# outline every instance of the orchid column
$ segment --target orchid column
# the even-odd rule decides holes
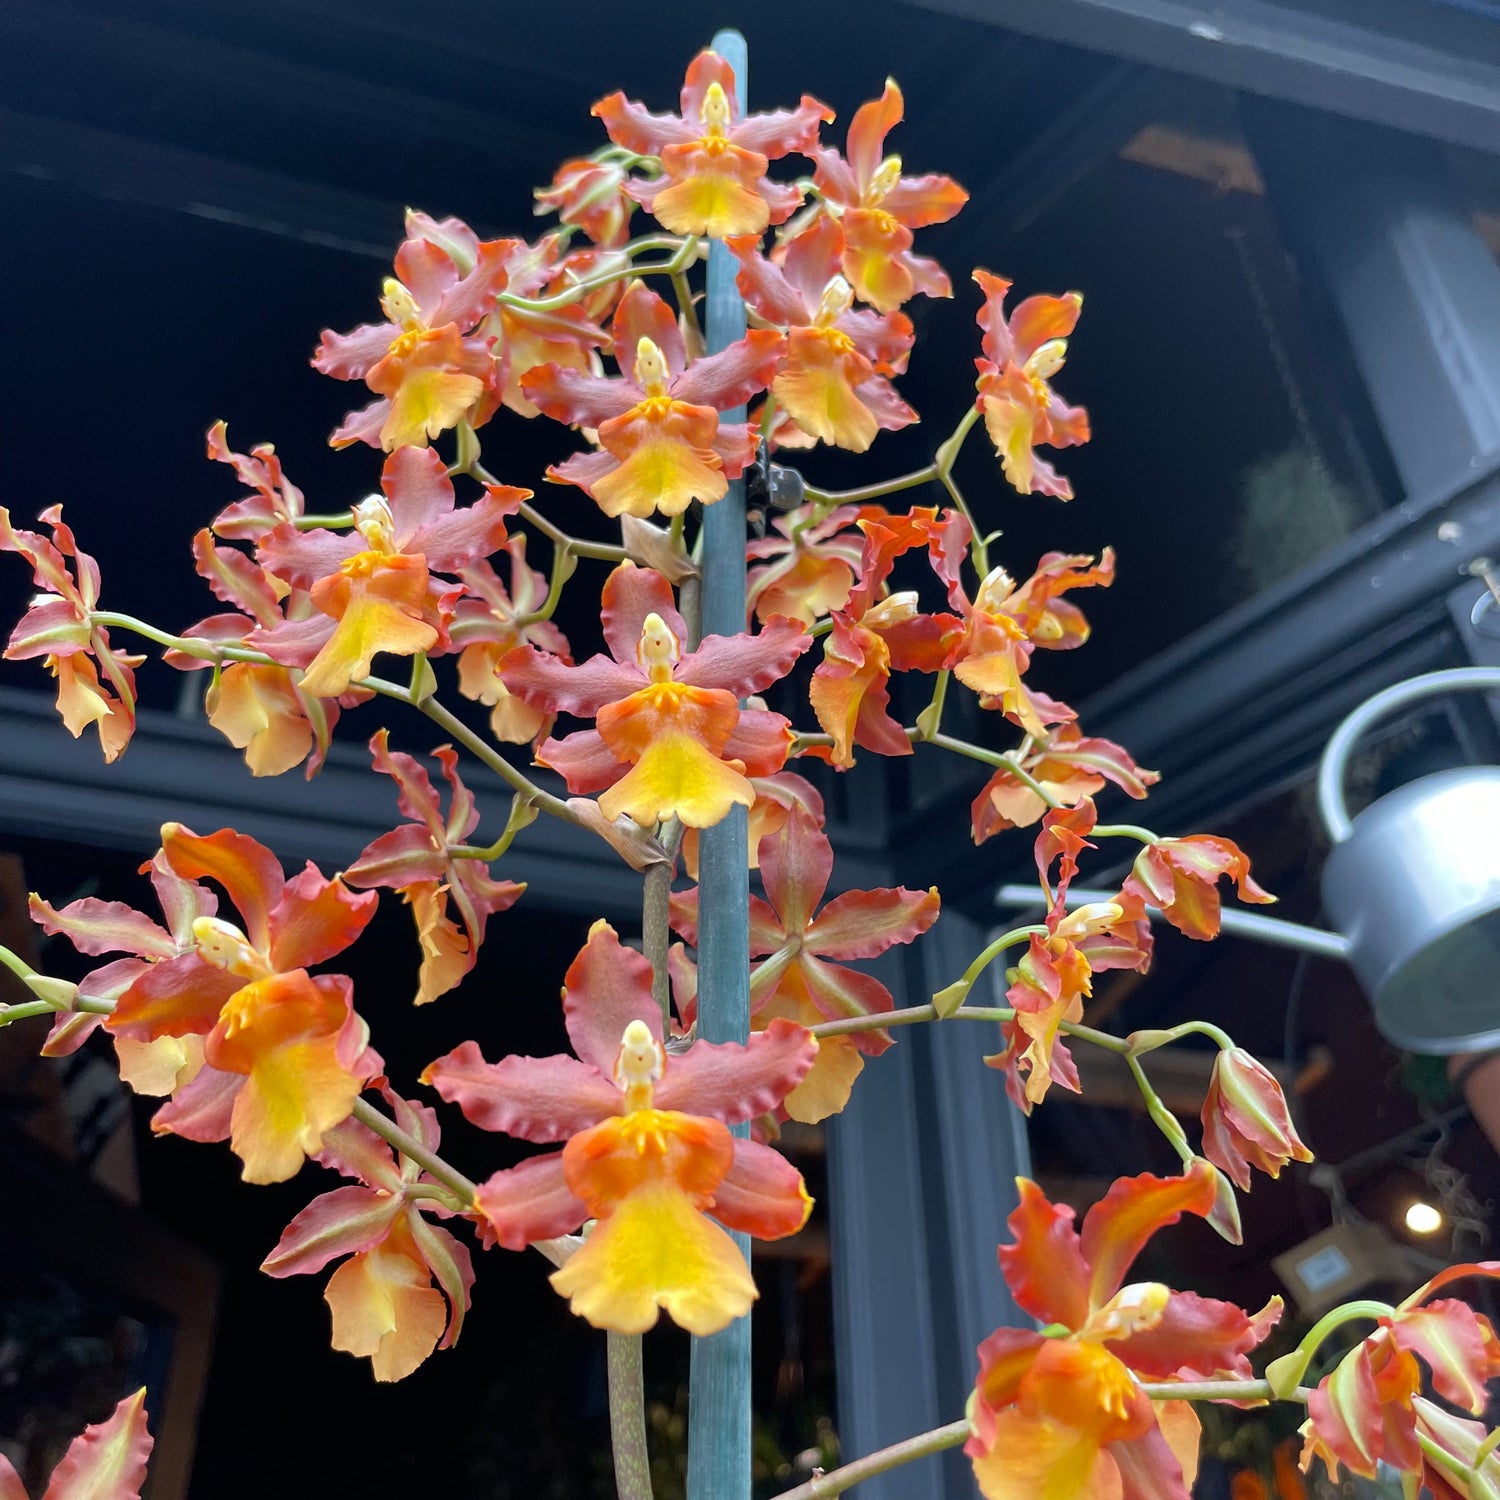
[[[748,829],[747,808],[736,805],[722,821],[701,834],[698,1035],[709,1042],[746,1042],[750,1027]],[[693,1339],[691,1353],[688,1500],[749,1500],[751,1473],[750,1319],[746,1314],[715,1335]],[[703,510],[701,634],[737,635],[746,627],[744,478],[729,481],[726,496]],[[746,308],[736,284],[737,260],[721,241],[713,242],[708,259],[705,334],[708,352],[714,354],[746,335]],[[727,29],[716,34],[711,47],[733,67],[739,111],[747,109],[747,45],[740,33]],[[722,414],[729,421],[745,421],[748,412],[742,407]],[[748,1259],[748,1236],[734,1236]],[[737,1135],[749,1135],[748,1124],[733,1127]]]

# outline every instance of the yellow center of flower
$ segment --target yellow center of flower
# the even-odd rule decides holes
[[[894,154],[885,158],[877,169],[863,197],[863,206],[874,207],[884,200],[895,186],[901,176],[902,160],[900,156]]]
[[[625,1094],[627,1113],[645,1111],[654,1116],[660,1113],[653,1110],[654,1086],[661,1078],[665,1063],[664,1050],[641,1019],[629,1022],[624,1032],[614,1071],[615,1081]],[[643,1135],[634,1141],[638,1154],[645,1154],[649,1146]],[[665,1140],[656,1140],[655,1147],[656,1154],[665,1154]],[[661,1134],[659,1121],[648,1133]]]
[[[230,923],[214,917],[202,916],[194,920],[191,931],[198,953],[204,961],[233,975],[253,982],[267,977],[274,971],[265,956],[253,947],[243,933]]]
[[[679,658],[680,643],[662,618],[653,611],[646,616],[642,624],[642,632],[637,648],[637,660],[653,683],[666,683],[672,680],[673,670]]]
[[[853,291],[849,282],[843,276],[835,276],[828,283],[821,297],[819,307],[814,319],[814,326],[823,329],[830,329],[852,307]],[[843,335],[843,346],[853,348],[852,340]]]
[[[388,321],[396,325],[408,334],[420,330],[422,326],[422,319],[414,296],[400,281],[393,277],[385,279],[380,305]]]
[[[700,117],[703,126],[705,143],[716,139],[723,140],[727,135],[730,119],[730,106],[725,89],[715,80],[707,88],[701,108]]]
[[[667,400],[667,383],[670,373],[663,355],[658,345],[648,337],[643,337],[638,341],[635,366],[635,381],[646,393],[648,399]]]
[[[395,540],[393,516],[387,503],[382,497],[372,495],[357,503],[353,509],[355,527],[366,543],[369,551],[387,557],[395,555],[398,550]]]

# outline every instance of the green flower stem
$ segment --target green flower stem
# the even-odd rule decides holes
[[[41,1000],[34,1000],[7,1005],[0,1005],[0,1028],[10,1023],[40,1015],[54,1016],[60,1013],[56,1007]]]
[[[671,272],[670,279],[683,328],[685,350],[690,359],[701,358],[707,349],[685,268]]]
[[[607,1335],[608,1398],[614,1471],[618,1500],[653,1500],[645,1419],[642,1347],[641,1335],[626,1335],[611,1331]]]
[[[517,617],[513,623],[519,629],[538,623],[551,620],[560,601],[564,586],[576,570],[577,554],[570,542],[554,543],[548,595],[540,607]]]
[[[775,396],[768,391],[762,410],[758,435],[761,441],[768,441],[776,423],[777,411],[777,402]]]
[[[1006,950],[1019,944],[1033,935],[1047,935],[1049,929],[1043,924],[1032,924],[1007,931],[984,948],[968,967],[958,983],[967,989],[971,988],[991,962]]]
[[[211,662],[237,661],[263,665],[280,665],[264,653],[230,645],[217,645],[204,640],[173,635],[127,614],[96,610],[89,613],[89,624],[128,630],[153,643],[198,659]]]
[[[1154,845],[1160,841],[1160,836],[1148,829],[1134,825],[1097,825],[1092,831],[1093,836],[1108,837],[1120,837],[1133,839],[1148,845]]]
[[[292,524],[298,531],[307,531],[317,529],[346,529],[352,527],[354,523],[353,509],[341,512],[325,514],[305,514],[294,519]]]
[[[354,1102],[352,1117],[380,1136],[398,1152],[418,1164],[433,1178],[456,1195],[467,1211],[471,1211],[476,1199],[477,1188],[474,1183],[431,1151],[387,1116],[362,1097]]]
[[[1267,1366],[1266,1375],[1274,1392],[1283,1394],[1300,1384],[1323,1342],[1337,1329],[1346,1323],[1358,1319],[1376,1320],[1393,1315],[1392,1305],[1372,1300],[1360,1300],[1336,1307],[1318,1320],[1293,1351],[1273,1361]]]
[[[1167,1108],[1156,1092],[1134,1052],[1127,1050],[1125,1054],[1128,1066],[1145,1103],[1148,1114],[1181,1159],[1185,1162],[1190,1162],[1194,1155],[1187,1142],[1185,1133],[1175,1114]]]
[[[878,1476],[919,1458],[959,1446],[968,1440],[970,1429],[967,1419],[962,1419],[891,1445],[825,1474],[818,1474],[803,1484],[783,1493],[778,1500],[820,1500],[841,1494],[861,1482]]]
[[[590,541],[572,536],[563,531],[528,503],[522,502],[518,509],[518,514],[542,533],[558,548],[566,549],[576,556],[617,563],[627,560],[628,554],[623,546]],[[471,474],[485,483],[499,483],[481,464],[471,466]]]
[[[1020,751],[1002,752],[991,751],[945,734],[934,732],[925,741],[938,747],[1008,772],[1040,798],[1050,809],[1056,809],[1062,805],[1048,789],[1020,765]],[[907,731],[909,737],[918,740],[923,738],[919,730],[912,729]]]
[[[674,816],[663,824],[658,838],[669,858],[648,868],[644,877],[642,926],[644,955],[652,965],[653,995],[661,1010],[664,1037],[671,1033],[671,995],[668,959],[671,938],[669,908],[672,883],[676,872],[676,855],[684,829]]]
[[[1468,1492],[1471,1480],[1481,1464],[1476,1463],[1473,1469],[1466,1467],[1458,1457],[1444,1449],[1426,1434],[1416,1433],[1418,1444],[1424,1454],[1462,1486],[1462,1492]],[[1422,1493],[1431,1493],[1424,1489]]]
[[[639,278],[660,274],[671,276],[681,274],[700,257],[700,245],[696,236],[681,240],[668,236],[648,236],[626,245],[627,253],[662,250],[674,251],[668,260],[643,264],[633,264],[621,269],[604,271],[574,282],[561,292],[541,298],[529,298],[506,292],[499,293],[497,299],[500,305],[531,312],[545,312],[567,307],[578,301],[589,291],[629,277]]]
[[[931,742],[938,732],[952,670],[945,669],[937,672],[932,696],[928,706],[919,714],[914,728],[916,738],[925,742]]]
[[[1181,1040],[1185,1036],[1196,1034],[1208,1037],[1222,1050],[1233,1050],[1235,1046],[1232,1038],[1222,1029],[1206,1021],[1190,1021],[1170,1028],[1133,1033],[1129,1039],[1131,1056],[1138,1057]]]
[[[933,1004],[873,1015],[852,1017],[817,1024],[807,1029],[816,1037],[821,1038],[936,1021],[962,1020],[1004,1023],[1014,1020],[1015,1010],[1010,1007],[961,1006],[944,1017]],[[1082,1024],[1063,1021],[1060,1028],[1065,1034],[1115,1053],[1125,1054],[1128,1045],[1125,1040]]]
[[[828,634],[833,630],[835,621],[831,615],[816,622],[807,628],[806,632],[811,638],[816,639]],[[831,743],[832,737],[827,736]]]
[[[873,500],[930,482],[939,476],[935,463],[921,468],[889,480],[842,491],[825,491],[809,485],[804,486],[805,499],[813,501],[821,510],[828,511],[841,505],[862,503]]]
[[[454,858],[478,860],[488,862],[498,859],[507,851],[517,834],[536,820],[538,809],[527,794],[518,791],[513,799],[505,828],[499,838],[490,846],[449,845],[448,854]]]

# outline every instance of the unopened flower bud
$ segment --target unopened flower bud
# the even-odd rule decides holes
[[[1202,1111],[1204,1155],[1244,1190],[1249,1190],[1251,1166],[1275,1178],[1288,1160],[1311,1161],[1312,1156],[1292,1125],[1281,1086],[1270,1072],[1243,1048],[1233,1047],[1219,1051]]]

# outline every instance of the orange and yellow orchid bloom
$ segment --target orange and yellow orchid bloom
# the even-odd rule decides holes
[[[694,652],[683,651],[688,629],[675,607],[670,585],[660,574],[625,562],[612,573],[602,595],[604,634],[610,650],[575,667],[525,645],[503,662],[500,673],[509,690],[537,709],[595,718],[597,727],[546,741],[537,759],[561,773],[574,793],[602,792],[598,807],[607,819],[628,816],[643,827],[673,815],[690,828],[717,824],[735,803],[749,808],[755,797],[749,778],[780,771],[791,744],[790,728],[783,715],[739,707],[739,698],[758,692],[782,678],[811,642],[791,621],[775,620],[758,635],[708,636]]]
[[[255,542],[285,521],[295,522],[305,511],[303,492],[285,474],[273,445],[268,443],[254,445],[249,454],[237,453],[229,447],[226,423],[221,420],[213,425],[206,434],[206,451],[208,459],[229,465],[248,492],[218,513],[212,524],[213,533],[222,539]]]
[[[1274,1179],[1289,1160],[1311,1162],[1314,1156],[1300,1138],[1292,1122],[1281,1085],[1269,1071],[1243,1048],[1231,1047],[1219,1051],[1201,1113],[1203,1127],[1202,1154],[1246,1192],[1250,1186],[1252,1165]]]
[[[517,646],[529,643],[569,664],[572,660],[569,644],[562,632],[550,619],[525,619],[540,609],[548,595],[548,579],[526,563],[526,536],[519,534],[506,538],[503,549],[509,560],[509,589],[488,561],[479,560],[459,570],[469,595],[458,602],[448,637],[458,653],[458,689],[464,697],[490,706],[490,734],[503,743],[524,744],[540,742],[550,732],[555,715],[532,707],[509,692],[500,675],[500,663]]]
[[[635,205],[627,191],[628,171],[619,161],[576,158],[564,162],[557,170],[548,188],[534,190],[535,210],[538,215],[554,212],[563,224],[575,226],[597,245],[610,248],[622,246],[629,239],[629,221]]]
[[[37,517],[53,531],[51,540],[38,533],[13,528],[8,511],[0,506],[0,550],[17,552],[30,564],[39,592],[13,630],[3,656],[8,660],[41,659],[58,683],[57,707],[67,729],[77,739],[90,724],[97,730],[106,762],[113,762],[126,748],[134,731],[136,700],[134,671],[146,658],[120,652],[111,646],[108,630],[94,621],[101,579],[95,559],[78,548],[72,530],[62,519],[62,506],[51,506]]]
[[[840,506],[816,520],[811,505],[770,517],[770,527],[781,534],[752,539],[747,545],[747,556],[753,563],[747,574],[747,605],[750,613],[764,624],[779,615],[796,621],[806,627],[846,605],[865,549],[862,535],[849,529],[861,519],[881,520],[886,514],[880,507]]]
[[[1085,797],[1094,797],[1109,781],[1139,800],[1160,779],[1158,773],[1137,766],[1127,750],[1110,740],[1084,736],[1074,723],[1065,722],[1050,729],[1043,740],[1018,757],[1019,768],[1042,787],[1057,805],[1074,806]],[[972,837],[977,845],[1001,831],[1028,826],[1042,819],[1050,804],[1011,770],[998,768],[971,804]]]
[[[435,221],[420,212],[407,211],[407,236],[395,258],[396,275],[385,281],[380,304],[384,322],[362,325],[346,335],[325,330],[312,362],[318,370],[342,380],[362,379],[380,399],[348,417],[329,439],[335,448],[362,441],[389,451],[408,445],[424,445],[463,420],[476,427],[491,416],[499,400],[490,337],[474,332],[507,282],[507,257],[517,243],[512,240],[481,241],[458,219]]]
[[[1220,900],[1217,890],[1217,880],[1226,875],[1235,883],[1240,900],[1257,904],[1273,904],[1277,898],[1260,887],[1250,875],[1250,859],[1233,841],[1216,835],[1192,835],[1178,838],[1161,838],[1143,847],[1121,889],[1126,897],[1158,907],[1168,922],[1189,937],[1208,941],[1217,936],[1220,926]]]
[[[1423,1377],[1418,1358],[1427,1366],[1435,1392],[1446,1401],[1479,1417],[1488,1405],[1487,1383],[1500,1375],[1500,1342],[1489,1320],[1456,1298],[1431,1299],[1435,1291],[1470,1276],[1500,1277],[1500,1261],[1448,1266],[1379,1320],[1377,1328],[1339,1362],[1308,1397],[1308,1420],[1303,1426],[1302,1469],[1320,1457],[1336,1480],[1340,1463],[1355,1474],[1374,1479],[1382,1462],[1428,1481],[1433,1495],[1468,1494],[1452,1488],[1453,1476],[1447,1473],[1448,1490],[1430,1483],[1430,1473],[1445,1474],[1441,1465],[1430,1464],[1419,1438],[1432,1437],[1443,1451],[1462,1457],[1467,1449],[1467,1467],[1472,1467],[1485,1431],[1448,1414],[1421,1396]],[[1487,1466],[1486,1479],[1500,1478],[1500,1469]],[[1491,1491],[1475,1489],[1475,1497]]]
[[[600,451],[578,455],[548,469],[548,478],[582,487],[609,516],[679,515],[695,500],[709,504],[726,494],[728,480],[739,477],[754,456],[755,437],[748,423],[722,424],[719,413],[741,404],[768,384],[785,341],[777,332],[756,329],[718,353],[688,363],[685,343],[673,312],[661,298],[636,281],[621,300],[611,328],[622,375],[611,379],[550,364],[531,371],[521,381],[526,397],[553,419],[597,430]]]
[[[1038,443],[1061,448],[1088,442],[1090,433],[1087,411],[1066,405],[1049,384],[1065,362],[1067,342],[1081,311],[1082,296],[1073,292],[1061,297],[1035,296],[1023,300],[1007,318],[1003,305],[1011,283],[986,271],[977,269],[972,275],[986,296],[976,320],[983,331],[983,357],[975,360],[979,374],[976,401],[1009,483],[1021,494],[1039,492],[1065,500],[1073,498],[1072,485],[1034,452]]]
[[[55,912],[35,902],[33,912],[86,953],[125,952],[144,962],[133,969],[103,1027],[119,1041],[151,1044],[170,1038],[181,1043],[174,1056],[138,1057],[153,1078],[170,1069],[173,1100],[156,1113],[152,1128],[201,1140],[230,1139],[248,1182],[283,1181],[320,1148],[324,1133],[348,1116],[361,1090],[382,1069],[352,1004],[352,984],[342,975],[309,976],[308,968],[341,952],[356,939],[376,909],[375,893],[353,894],[338,880],[328,881],[311,865],[288,881],[271,850],[230,829],[200,837],[178,823],[163,828],[159,866],[173,878],[155,882],[172,928],[167,931],[126,906],[89,899]],[[192,883],[210,877],[226,891],[243,918],[240,928],[217,916],[212,894]],[[116,983],[125,973],[111,964]]]
[[[750,897],[751,996],[751,1028],[761,1031],[779,1016],[803,1025],[893,1010],[892,993],[874,977],[847,967],[845,961],[874,958],[895,945],[912,942],[936,922],[941,905],[936,887],[916,892],[903,887],[843,892],[818,910],[833,871],[833,849],[816,816],[802,806],[792,806],[781,828],[760,841],[759,863],[767,899]],[[822,1039],[814,1066],[783,1103],[786,1116],[813,1124],[843,1109],[866,1056],[877,1056],[892,1044],[889,1031],[873,1030]],[[671,925],[690,944],[698,943],[699,893],[695,890],[671,897]]]
[[[769,162],[795,151],[806,153],[816,138],[820,122],[832,121],[833,111],[806,95],[795,110],[741,116],[733,69],[722,56],[705,49],[689,65],[681,94],[679,116],[652,114],[619,91],[597,102],[591,112],[603,122],[612,142],[636,154],[661,158],[662,177],[628,184],[628,193],[672,233],[721,237],[762,234],[770,224],[783,223],[801,202],[802,194],[794,185],[772,182],[766,175]]]
[[[428,1003],[455,987],[473,969],[489,916],[508,909],[526,889],[523,883],[492,880],[486,862],[454,857],[453,848],[465,844],[481,819],[473,797],[458,774],[458,757],[449,745],[433,750],[451,790],[446,818],[427,772],[410,754],[389,751],[387,730],[381,728],[369,741],[375,769],[396,780],[400,809],[410,821],[373,841],[343,875],[355,887],[380,887],[397,890],[414,912],[422,955],[416,1004]]]
[[[1034,849],[1043,892],[1050,902],[1043,934],[1031,934],[1026,952],[1011,972],[1007,998],[1015,1010],[1015,1018],[1001,1026],[1007,1044],[1001,1053],[985,1058],[986,1064],[1003,1072],[1012,1100],[1026,1113],[1044,1098],[1053,1081],[1077,1093],[1080,1089],[1076,1067],[1061,1034],[1062,1023],[1082,1020],[1084,999],[1092,993],[1092,973],[1113,968],[1147,969],[1153,954],[1149,926],[1121,900],[1087,904],[1068,911],[1065,896],[1077,869],[1077,855],[1091,846],[1086,837],[1096,823],[1093,801],[1084,797],[1075,808],[1054,810],[1045,817]],[[1056,894],[1050,884],[1051,864],[1060,857]]]
[[[968,194],[949,177],[933,174],[905,178],[900,156],[883,156],[885,137],[904,116],[904,99],[898,86],[888,78],[881,98],[861,104],[850,123],[846,159],[830,148],[815,145],[810,152],[817,164],[815,179],[824,212],[838,217],[843,233],[842,268],[857,296],[884,314],[894,311],[916,294],[950,297],[952,283],[935,261],[912,254],[913,229],[950,220],[968,200]]]
[[[332,1314],[332,1347],[370,1360],[377,1381],[398,1381],[418,1368],[435,1349],[453,1347],[460,1334],[475,1274],[467,1247],[446,1230],[429,1222],[421,1209],[434,1207],[423,1191],[433,1185],[417,1163],[403,1156],[397,1159],[385,1142],[363,1125],[349,1119],[326,1133],[318,1161],[357,1182],[320,1195],[292,1221],[260,1268],[272,1277],[317,1273],[338,1257],[349,1256],[329,1280],[324,1296]],[[434,1111],[385,1091],[397,1125],[434,1153],[441,1139]]]
[[[1051,1203],[1033,1181],[1018,1179],[1020,1204],[1007,1222],[1016,1240],[998,1251],[1002,1273],[1018,1305],[1044,1326],[1043,1331],[1002,1327],[980,1346],[980,1372],[969,1410],[971,1433],[966,1449],[985,1500],[1187,1500],[1197,1466],[1199,1419],[1186,1401],[1152,1401],[1140,1382],[1250,1378],[1248,1352],[1264,1339],[1281,1315],[1279,1297],[1253,1317],[1233,1305],[1155,1283],[1122,1284],[1130,1265],[1151,1236],[1187,1213],[1208,1217],[1216,1197],[1215,1175],[1205,1163],[1193,1163],[1180,1178],[1144,1175],[1118,1180],[1084,1217],[1081,1234],[1073,1226],[1073,1209]]]
[[[888,756],[911,755],[912,745],[904,729],[890,717],[888,684],[891,670],[939,671],[948,666],[964,622],[950,614],[922,614],[915,591],[885,592],[895,560],[904,552],[928,543],[935,510],[915,510],[909,514],[862,518],[857,524],[865,538],[859,581],[842,608],[832,612],[833,628],[825,639],[823,659],[815,671],[809,694],[811,707],[822,729],[832,737],[832,747],[814,747],[808,752],[844,770],[854,763],[854,745]]]
[[[882,315],[852,308],[853,289],[839,269],[844,246],[843,233],[835,219],[820,215],[785,247],[778,265],[762,256],[754,235],[726,242],[741,263],[737,283],[749,306],[762,320],[787,332],[787,344],[771,386],[771,394],[807,440],[824,442],[856,452],[866,452],[879,430],[898,430],[918,420],[915,412],[899,397],[886,377],[904,371],[914,336],[910,320],[896,311]]]
[[[664,1049],[661,1010],[652,996],[650,963],[620,944],[614,930],[601,920],[567,973],[563,995],[564,1019],[577,1056],[508,1057],[492,1065],[471,1041],[430,1065],[423,1078],[476,1125],[538,1143],[567,1145],[495,1174],[477,1191],[484,1229],[504,1247],[515,1249],[577,1230],[588,1218],[596,1221],[581,1248],[550,1279],[576,1312],[598,1327],[635,1334],[652,1326],[663,1308],[680,1326],[703,1337],[747,1312],[757,1293],[742,1254],[719,1224],[768,1240],[800,1230],[812,1206],[798,1172],[770,1147],[733,1136],[728,1128],[776,1108],[807,1074],[818,1045],[804,1028],[780,1020],[742,1045],[698,1043],[669,1056]]]
[[[448,650],[447,628],[464,585],[440,583],[432,572],[454,573],[503,545],[506,518],[531,491],[489,484],[474,505],[455,510],[454,488],[440,457],[432,450],[407,447],[390,454],[382,470],[382,495],[368,497],[355,505],[353,532],[303,531],[285,522],[262,541],[257,554],[263,570],[292,588],[305,589],[315,610],[335,622],[331,632],[297,622],[253,634],[247,641],[285,665],[302,667],[301,690],[316,697],[336,697],[369,672],[374,655],[383,652],[404,656]]]

